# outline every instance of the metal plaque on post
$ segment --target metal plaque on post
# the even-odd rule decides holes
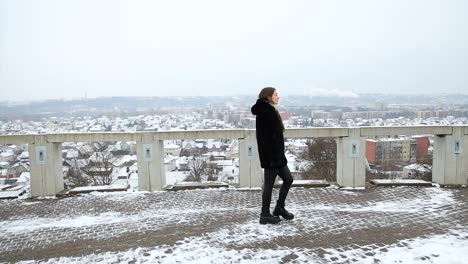
[[[35,147],[36,157],[36,163],[40,165],[44,165],[46,162],[46,146],[37,146]]]
[[[255,148],[253,144],[248,144],[246,145],[247,151],[246,150],[247,156],[247,160],[254,160],[255,158]]]
[[[453,153],[458,154],[464,153],[463,152],[463,147],[464,141],[463,143],[463,138],[459,137],[455,137],[453,140],[452,147]]]
[[[149,161],[153,160],[153,144],[144,144],[142,145],[143,149],[143,160],[145,161]]]
[[[350,144],[349,155],[351,157],[359,157],[360,147],[359,140],[350,140]]]

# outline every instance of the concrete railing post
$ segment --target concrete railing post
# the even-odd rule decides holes
[[[468,137],[465,133],[464,127],[460,127],[454,126],[453,129],[452,135],[435,135],[434,138],[433,163],[432,180],[437,183],[444,185],[461,185],[468,184],[468,155],[465,153],[468,148]]]
[[[47,136],[34,136],[34,143],[29,144],[30,165],[31,187],[31,197],[49,196],[54,195],[64,190],[64,185],[62,168],[61,143],[47,143]]]
[[[164,160],[165,155],[162,140],[154,140],[152,134],[142,134],[140,140],[137,140],[137,153],[138,173],[138,177],[139,191],[157,191],[162,190],[166,183]]]
[[[343,187],[365,187],[366,172],[365,169],[365,138],[361,137],[359,128],[349,128],[349,137],[339,137],[337,140],[337,184]]]
[[[255,131],[246,130],[244,138],[239,139],[239,147],[240,183],[240,187],[245,187],[249,188],[262,187],[263,181],[263,173],[260,164],[258,153]]]

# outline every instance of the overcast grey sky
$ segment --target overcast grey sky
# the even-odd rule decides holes
[[[220,95],[255,94],[264,86],[276,86],[280,95],[330,93],[338,94],[369,93],[468,93],[468,0],[380,0],[266,1],[247,0],[225,1],[219,0],[173,1],[90,1],[0,0],[0,101],[36,100],[43,99],[112,96]]]

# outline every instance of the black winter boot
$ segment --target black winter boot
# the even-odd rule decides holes
[[[281,220],[278,216],[274,216],[269,213],[267,214],[262,213],[260,216],[259,224],[278,224]]]
[[[288,220],[292,220],[294,217],[294,215],[286,210],[284,207],[277,207],[279,206],[275,207],[274,212],[273,210],[273,215],[278,217],[281,216],[285,219]]]

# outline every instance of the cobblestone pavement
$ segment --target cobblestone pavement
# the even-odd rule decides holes
[[[38,262],[61,263],[68,262],[133,263],[153,262],[175,263],[190,262],[210,263],[263,263],[319,263],[323,262],[360,263],[364,262],[377,263],[384,260],[382,254],[398,248],[410,248],[411,241],[431,238],[452,236],[466,248],[468,238],[468,188],[438,188],[399,187],[395,188],[368,188],[364,190],[354,191],[332,188],[309,189],[299,188],[291,189],[287,202],[287,208],[297,216],[293,221],[283,221],[278,225],[258,225],[261,197],[261,190],[238,190],[234,189],[144,193],[140,192],[94,193],[85,195],[52,199],[0,200],[0,262]],[[446,260],[449,256],[437,253],[431,254],[422,252],[418,259],[431,261]],[[275,189],[273,200],[277,197],[279,191]]]

